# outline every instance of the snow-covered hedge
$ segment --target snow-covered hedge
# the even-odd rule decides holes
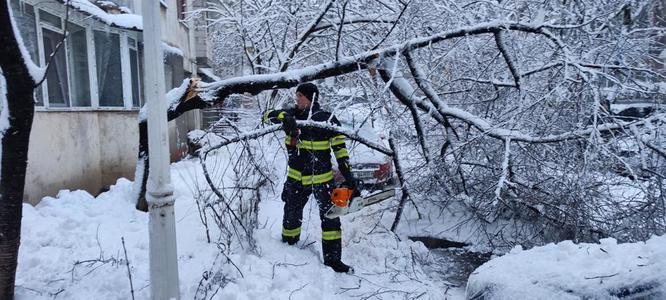
[[[496,258],[479,267],[469,278],[466,294],[468,299],[614,299],[618,298],[663,299],[666,295],[666,236],[655,236],[645,242],[618,244],[615,239],[610,238],[601,240],[600,244],[578,244],[568,241],[543,246],[524,251],[519,245],[506,255]]]

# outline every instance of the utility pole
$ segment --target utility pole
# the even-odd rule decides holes
[[[142,0],[144,53],[145,73],[144,78],[147,107],[147,119],[150,166],[146,197],[149,207],[149,227],[150,273],[151,298],[155,300],[170,299],[179,299],[179,290],[175,223],[173,189],[170,176],[167,117],[167,109],[166,105],[163,60],[163,53],[161,48],[160,9],[160,1],[154,0]]]

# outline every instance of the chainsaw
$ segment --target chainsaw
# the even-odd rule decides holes
[[[331,219],[344,215],[358,211],[367,206],[377,203],[395,196],[395,189],[393,188],[373,193],[367,196],[361,196],[359,191],[344,186],[335,188],[331,191],[331,200],[334,205],[325,213],[325,217]]]

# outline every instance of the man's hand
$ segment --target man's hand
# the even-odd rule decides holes
[[[345,186],[356,191],[363,187],[363,183],[361,180],[351,177],[349,178],[347,178],[343,184]]]
[[[286,134],[290,135],[298,130],[297,127],[296,121],[294,117],[290,115],[285,115],[284,119],[282,120],[283,128],[283,129],[286,133]]]

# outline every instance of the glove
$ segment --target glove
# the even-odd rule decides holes
[[[289,115],[286,115],[282,121],[283,126],[283,130],[287,133],[286,134],[290,135],[293,133],[298,131],[296,121],[294,117]]]
[[[345,186],[355,191],[359,191],[359,189],[363,186],[363,182],[360,180],[350,177],[351,178],[347,178],[343,184]]]

